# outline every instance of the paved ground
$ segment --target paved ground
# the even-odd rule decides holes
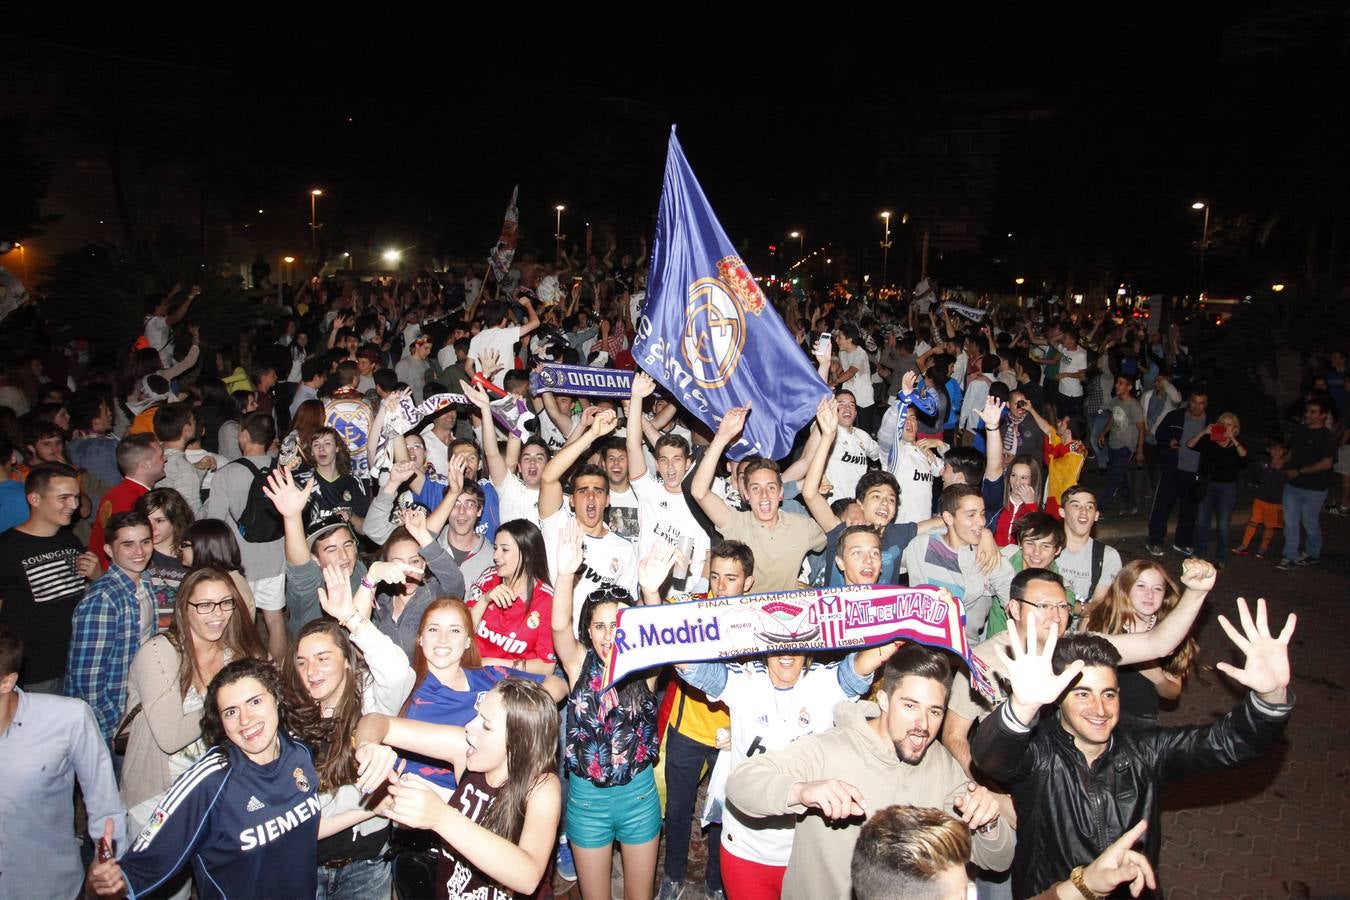
[[[1297,706],[1285,742],[1270,758],[1244,768],[1199,777],[1171,786],[1164,796],[1162,878],[1167,898],[1225,898],[1350,897],[1350,757],[1343,742],[1350,723],[1346,701],[1350,678],[1350,652],[1344,650],[1350,622],[1350,519],[1322,516],[1326,548],[1321,565],[1282,574],[1273,567],[1279,553],[1261,562],[1249,557],[1230,557],[1196,632],[1202,648],[1202,669],[1189,683],[1177,707],[1162,714],[1165,724],[1208,722],[1232,708],[1240,693],[1213,665],[1220,660],[1241,661],[1216,620],[1219,611],[1233,617],[1235,597],[1266,597],[1275,621],[1294,611],[1300,618],[1292,650]],[[1129,559],[1144,556],[1143,516],[1104,521],[1098,530]],[[705,848],[696,838],[690,854],[688,897],[701,897]],[[1180,556],[1169,549],[1165,564],[1179,570]],[[614,897],[622,897],[622,882],[616,879]],[[1249,503],[1239,502],[1243,521]],[[557,882],[560,895],[568,887]]]

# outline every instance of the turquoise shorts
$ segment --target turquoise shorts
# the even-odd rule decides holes
[[[654,839],[659,835],[662,825],[660,805],[652,766],[637,774],[627,785],[599,787],[579,776],[569,774],[566,810],[566,831],[568,839],[576,848],[593,849],[609,847],[615,840],[628,845],[639,845]]]

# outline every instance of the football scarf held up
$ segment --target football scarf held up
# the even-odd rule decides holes
[[[556,364],[545,364],[530,376],[531,392],[537,394],[553,392],[576,396],[601,397],[615,399],[627,399],[630,395],[634,372],[597,367]]]
[[[754,654],[858,650],[899,640],[912,641],[960,655],[972,673],[972,686],[990,698],[995,695],[985,676],[986,668],[974,662],[964,631],[964,612],[958,600],[937,588],[876,585],[803,590],[624,608],[619,611],[614,646],[607,666],[606,687],[633,673],[669,664],[730,659]]]

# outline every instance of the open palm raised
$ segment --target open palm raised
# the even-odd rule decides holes
[[[1038,652],[1037,643],[1036,614],[1031,610],[1027,615],[1025,641],[1012,620],[1008,624],[1011,640],[1008,648],[999,647],[996,651],[1005,664],[1012,689],[1013,710],[1022,722],[1030,722],[1042,706],[1055,703],[1085,666],[1082,660],[1074,660],[1058,676],[1053,672],[1052,659],[1058,636],[1058,625],[1052,625],[1044,646]]]
[[[1231,640],[1245,654],[1245,664],[1241,669],[1221,661],[1217,667],[1230,677],[1257,693],[1262,699],[1272,703],[1286,703],[1286,691],[1291,675],[1288,656],[1288,645],[1296,626],[1297,616],[1290,613],[1279,636],[1272,636],[1268,622],[1266,600],[1258,599],[1254,621],[1244,598],[1238,598],[1237,603],[1242,633],[1238,632],[1225,616],[1219,615],[1218,621]]]

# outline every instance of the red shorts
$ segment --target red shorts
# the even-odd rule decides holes
[[[787,867],[771,866],[750,861],[737,857],[722,846],[721,851],[721,875],[725,892],[729,900],[779,900]]]

